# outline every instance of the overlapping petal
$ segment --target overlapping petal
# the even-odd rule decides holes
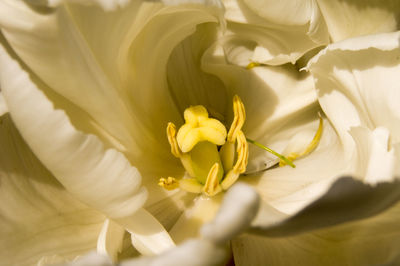
[[[305,53],[314,48],[328,43],[329,39],[325,23],[321,16],[318,6],[314,0],[304,1],[279,1],[279,3],[272,1],[235,1],[227,0],[223,2],[226,9],[225,17],[228,22],[228,30],[232,32],[234,36],[227,40],[226,49],[234,53],[227,55],[232,63],[245,65],[245,60],[237,60],[233,46],[247,47],[241,51],[247,50],[247,62],[254,61],[260,63],[275,65],[283,64],[289,62],[293,63]]]
[[[105,218],[103,214],[86,206],[75,199],[39,161],[21,137],[10,118],[9,114],[5,114],[0,119],[0,142],[2,148],[0,154],[0,210],[1,214],[0,225],[1,240],[0,245],[0,260],[3,265],[32,265],[38,262],[61,262],[65,260],[70,260],[95,248],[98,234]]]
[[[277,238],[263,238],[251,236],[242,236],[232,243],[236,265],[249,265],[249,266],[262,264],[275,265],[289,265],[293,264],[308,265],[395,265],[399,259],[398,246],[400,242],[400,234],[398,228],[398,221],[400,213],[398,204],[380,214],[367,219],[335,226],[325,229],[317,230],[310,233]],[[316,222],[315,218],[312,223]]]
[[[400,3],[396,0],[387,0],[387,1],[371,0],[316,0],[319,6],[323,17],[326,22],[330,36],[333,42],[340,41],[349,38],[364,35],[370,35],[380,33],[396,31],[400,29],[399,25],[400,19]]]
[[[235,261],[240,265],[256,265],[261,261],[274,265],[284,265],[296,263],[334,265],[346,263],[353,265],[378,264],[392,264],[399,259],[398,251],[395,247],[400,242],[396,221],[399,216],[399,182],[396,178],[396,164],[399,160],[397,149],[398,123],[392,123],[398,120],[398,91],[399,55],[399,33],[392,33],[357,38],[330,45],[312,60],[308,66],[315,79],[321,106],[335,129],[336,141],[342,143],[342,157],[333,156],[335,165],[342,165],[337,161],[344,158],[350,172],[362,181],[349,178],[333,179],[315,183],[299,192],[268,202],[272,205],[264,210],[276,219],[265,219],[268,215],[264,213],[254,224],[258,233],[265,234],[267,238],[243,237],[234,244]],[[311,201],[292,216],[285,216],[288,210],[293,210],[291,203],[297,205],[305,198],[315,195],[314,190],[322,192],[317,200]],[[291,252],[290,257],[278,255]],[[325,165],[317,159],[314,162],[320,165]],[[324,171],[316,171],[322,177]],[[308,160],[304,158],[298,165]]]
[[[399,91],[400,52],[399,47],[400,32],[396,32],[355,38],[330,45],[310,61],[308,68],[314,77],[321,107],[330,119],[345,146],[351,147],[352,138],[348,132],[351,127],[362,126],[372,129],[382,126],[389,130],[392,144],[400,141],[400,115],[398,107]]]

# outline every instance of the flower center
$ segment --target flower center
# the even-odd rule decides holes
[[[234,118],[228,133],[224,125],[216,119],[210,118],[205,107],[200,105],[187,108],[184,112],[185,123],[176,133],[176,128],[174,124],[170,122],[167,127],[167,132],[168,140],[171,146],[171,151],[173,155],[181,160],[182,164],[190,177],[178,180],[172,177],[164,178],[160,178],[159,185],[169,190],[179,188],[192,193],[203,193],[209,196],[213,196],[224,190],[226,190],[234,184],[238,178],[240,174],[245,172],[248,160],[248,145],[244,134],[241,130],[245,120],[245,111],[244,106],[241,100],[238,96],[234,96],[233,102]]]
[[[179,180],[173,177],[164,178],[160,178],[159,185],[168,190],[179,188],[188,192],[197,193],[202,193],[208,196],[213,196],[225,190],[229,189],[246,169],[248,161],[248,142],[253,144],[273,154],[279,158],[279,166],[289,165],[295,169],[293,161],[307,155],[313,151],[319,143],[321,137],[323,126],[323,120],[320,115],[319,126],[315,135],[310,143],[299,151],[294,150],[285,156],[253,140],[246,138],[242,130],[242,128],[246,118],[244,105],[239,97],[236,94],[233,99],[233,103],[234,119],[228,132],[224,125],[216,119],[209,117],[207,110],[204,106],[200,105],[188,107],[184,112],[185,123],[177,132],[174,124],[169,122],[167,128],[167,135],[171,148],[171,153],[181,160],[182,164],[189,176]]]

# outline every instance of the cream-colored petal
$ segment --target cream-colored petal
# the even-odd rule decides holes
[[[123,238],[125,233],[125,228],[116,223],[110,219],[106,219],[103,225],[97,241],[97,253],[105,256],[111,258],[113,262],[116,262],[118,257],[118,253],[122,251]]]
[[[128,147],[133,145],[134,141],[130,133],[134,122],[130,116],[127,104],[119,93],[120,86],[115,81],[117,67],[115,57],[116,44],[113,40],[121,43],[131,21],[124,12],[118,13],[106,13],[99,8],[92,7],[90,14],[87,6],[75,5],[68,6],[63,5],[55,10],[45,10],[41,12],[37,12],[23,1],[2,1],[1,6],[0,23],[2,27],[2,32],[14,50],[39,78],[56,92],[87,112],[98,124]],[[112,38],[108,33],[116,27],[116,18],[120,18],[119,31],[113,31]],[[99,21],[103,21],[101,30],[95,30],[94,24],[100,25]],[[87,23],[82,26],[81,16],[85,16]],[[88,27],[92,30],[92,34],[87,34]],[[115,71],[108,73],[110,68]],[[93,48],[95,42],[97,48]]]
[[[400,257],[398,246],[400,242],[400,232],[398,229],[398,221],[400,214],[400,204],[397,205],[380,214],[373,217],[311,232],[293,236],[264,238],[249,236],[244,236],[237,239],[232,242],[232,246],[236,265],[243,265],[250,266],[264,264],[276,266],[274,265],[395,265],[399,263]],[[377,202],[370,202],[369,206],[361,202],[364,206],[363,210],[368,210],[370,206]],[[344,200],[343,206],[354,203]],[[327,206],[326,213],[330,215],[330,207]],[[314,219],[310,224],[319,221]],[[335,200],[330,202],[335,204]],[[340,217],[340,213],[335,217]]]
[[[124,8],[113,12],[106,12],[99,7],[80,5],[75,3],[60,5],[57,9],[44,12],[36,12],[22,1],[3,1],[1,5],[1,20],[2,30],[11,46],[28,66],[53,90],[88,113],[95,122],[121,145],[118,149],[126,153],[132,163],[143,165],[140,170],[153,167],[145,162],[152,161],[170,170],[176,169],[176,164],[171,163],[165,137],[165,124],[169,121],[180,121],[180,114],[176,109],[167,86],[165,68],[172,49],[184,38],[194,32],[197,24],[217,20],[215,14],[219,7],[194,4],[163,7],[162,3],[133,1]]]
[[[317,0],[319,6],[323,17],[326,22],[331,38],[335,42],[349,38],[363,35],[367,35],[379,33],[396,31],[400,29],[399,25],[400,13],[400,3],[396,0],[388,0],[384,1],[374,0],[348,0],[344,1],[338,0]]]
[[[228,95],[239,95],[243,101],[246,112],[246,119],[243,130],[246,136],[280,152],[286,147],[288,141],[296,134],[303,131],[305,126],[310,131],[315,132],[319,125],[314,128],[309,125],[313,121],[317,122],[318,116],[317,96],[315,92],[312,78],[304,72],[299,73],[298,69],[293,66],[271,67],[256,67],[250,70],[247,70],[240,67],[227,64],[224,52],[221,47],[212,47],[207,52],[203,58],[204,69],[208,72],[217,75],[224,83],[227,89],[229,87]],[[267,167],[272,160],[275,163],[275,158],[263,150],[253,145],[249,144],[249,164],[247,168],[247,173],[253,173]],[[232,113],[230,119],[228,116],[227,125],[232,119]]]
[[[400,115],[398,104],[400,98],[399,91],[400,52],[399,45],[400,32],[359,37],[330,45],[311,60],[307,67],[315,79],[320,104],[337,131],[345,147],[352,147],[352,138],[348,133],[349,127],[362,126],[367,127],[372,130],[377,127],[385,127],[389,130],[392,144],[400,141]]]
[[[0,191],[0,260],[2,265],[36,265],[40,260],[43,264],[47,262],[60,262],[73,259],[77,256],[82,255],[95,248],[98,234],[105,219],[104,215],[92,209],[81,203],[68,193],[65,189],[40,162],[25,143],[12,122],[9,115],[5,114],[0,119],[0,144],[2,148],[0,152],[0,178],[1,182]]]
[[[289,62],[293,63],[305,53],[310,50],[316,47],[327,44],[329,40],[325,23],[320,14],[318,6],[314,0],[304,1],[281,1],[277,2],[271,1],[243,1],[223,0],[226,10],[225,17],[228,22],[228,29],[235,35],[235,39],[250,41],[254,42],[253,49],[253,54],[250,60],[260,63],[275,65],[283,64]]]
[[[352,159],[352,154],[346,155],[336,133],[328,121],[325,121],[321,140],[317,148],[310,154],[294,162],[297,168],[292,168],[288,166],[270,169],[258,174],[241,177],[242,180],[254,186],[264,200],[280,211],[285,213],[292,214],[298,211],[305,206],[319,197],[329,188],[330,184],[343,174],[352,172],[355,159]],[[318,121],[314,121],[305,124],[301,127],[289,127],[285,130],[277,132],[288,137],[282,146],[290,140],[290,136],[294,136],[302,132],[315,132],[318,127]],[[307,141],[311,141],[313,136],[310,133]]]
[[[150,214],[149,212],[142,208],[137,211],[136,213],[129,217],[118,219],[116,219],[117,222],[124,225],[127,231],[131,233],[131,238],[133,246],[142,254],[146,255],[150,255],[159,254],[170,248],[174,247],[175,245],[171,238],[164,228],[155,217]]]
[[[67,189],[72,194],[82,201],[112,217],[123,217],[131,214],[143,205],[146,198],[146,191],[140,186],[141,178],[138,172],[121,153],[111,149],[106,150],[98,138],[92,135],[87,135],[78,131],[72,126],[64,112],[60,110],[55,110],[51,103],[32,81],[27,74],[13,58],[1,46],[0,51],[0,62],[2,70],[0,74],[0,80],[3,93],[8,105],[10,113],[17,127],[28,144],[41,161]]]
[[[6,113],[8,112],[8,108],[3,95],[2,94],[0,90],[0,116],[2,116]]]
[[[199,26],[194,34],[188,37],[175,47],[168,61],[167,70],[167,78],[170,92],[173,97],[175,102],[181,113],[190,106],[201,105],[207,108],[209,115],[218,119],[224,118],[227,106],[232,100],[227,98],[225,86],[220,80],[211,73],[205,73],[202,68],[201,60],[204,53],[216,40],[219,34],[217,24],[215,23],[207,23]]]
[[[223,193],[219,193],[217,196],[210,197],[203,195],[198,196],[192,203],[191,205],[186,207],[185,211],[183,213],[169,232],[172,238],[178,245],[189,238],[200,237],[200,229],[202,225],[212,220],[217,212],[221,202]]]
[[[203,238],[210,240],[215,243],[224,243],[233,238],[246,228],[254,218],[259,208],[259,196],[255,190],[243,183],[236,183],[225,195],[223,201],[215,217],[212,221],[201,228],[201,234]]]
[[[101,7],[105,10],[108,11],[112,11],[116,9],[125,7],[130,1],[131,0],[29,0],[28,2],[34,5],[39,5],[43,6],[56,7],[64,3],[78,3],[82,5],[96,5]]]
[[[126,266],[145,266],[154,265],[161,266],[178,265],[193,266],[222,265],[228,260],[228,251],[224,246],[218,245],[209,241],[201,239],[192,239],[164,253],[157,256],[144,256],[137,258],[122,261],[117,265]],[[62,264],[58,264],[57,266],[111,266],[113,265],[108,258],[94,253],[90,253],[74,262]]]
[[[369,185],[355,179],[348,177],[342,177],[332,184],[332,185],[322,196],[293,215],[271,223],[258,222],[251,231],[259,235],[272,236],[285,236],[294,235],[322,228],[325,228],[374,216],[384,212],[398,203],[400,199],[400,194],[398,190],[400,183],[399,181],[387,182],[381,182],[373,185]]]
[[[251,221],[254,217],[258,208],[259,199],[257,193],[247,185],[243,184],[236,184],[226,195],[215,218],[209,223],[201,227],[201,238],[191,239],[174,248],[172,248],[161,254],[156,256],[144,256],[129,260],[123,261],[119,264],[123,266],[136,265],[185,265],[189,266],[193,265],[219,265],[226,264],[228,257],[228,250],[226,246],[229,241],[248,227]],[[87,265],[96,265],[95,262],[99,263],[102,262],[106,265],[111,265],[104,258],[90,254],[76,262],[64,265],[82,265],[81,262],[85,261]]]
[[[313,5],[315,4],[313,0],[309,0],[303,1],[299,0],[291,1],[280,1],[278,2],[270,0],[259,1],[253,0],[245,0],[243,1],[247,6],[247,7],[260,16],[270,21],[273,21],[281,24],[288,25],[303,25],[308,23],[314,7]]]
[[[385,181],[392,181],[395,177],[395,166],[396,162],[399,162],[399,158],[396,158],[394,149],[390,147],[389,137],[391,133],[385,128],[376,128],[373,132],[366,128],[358,127],[351,129],[350,133],[354,139],[357,148],[356,157],[357,155],[357,160],[354,171],[355,174],[363,178],[363,181],[369,184],[374,184]]]

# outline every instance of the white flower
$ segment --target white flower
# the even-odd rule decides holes
[[[201,104],[227,122],[231,119],[233,94],[240,95],[246,108],[247,119],[243,129],[247,136],[280,151],[290,152],[308,145],[318,127],[319,101],[330,122],[325,118],[322,138],[316,150],[296,163],[296,169],[285,167],[258,172],[275,158],[252,146],[246,176],[239,179],[255,187],[263,200],[251,232],[267,237],[242,236],[231,243],[237,265],[255,265],[261,261],[268,264],[341,264],[390,263],[398,260],[395,242],[399,239],[396,223],[397,208],[390,209],[398,200],[399,183],[392,178],[398,173],[398,100],[399,34],[395,33],[349,40],[329,46],[310,61],[307,67],[311,75],[301,72],[293,65],[255,67],[249,70],[242,67],[251,62],[275,65],[296,61],[308,51],[329,42],[328,36],[336,40],[353,33],[334,34],[332,18],[329,23],[327,8],[319,10],[315,1],[297,1],[302,12],[287,10],[286,17],[276,16],[279,10],[285,9],[286,0],[268,11],[256,1],[245,1],[251,11],[258,11],[258,17],[248,16],[249,9],[225,0],[226,14],[215,0],[205,5],[190,3],[166,6],[158,2],[88,1],[100,6],[65,3],[53,9],[39,5],[33,6],[24,1],[4,0],[0,3],[0,24],[2,31],[0,54],[1,107],[2,113],[1,145],[9,152],[1,157],[1,178],[2,250],[0,256],[7,264],[33,264],[44,256],[43,263],[54,258],[72,258],[94,248],[100,231],[99,249],[113,256],[121,247],[124,230],[131,232],[133,245],[144,254],[160,253],[191,236],[196,237],[202,224],[211,220],[220,203],[221,196],[212,197],[200,196],[194,201],[194,195],[179,191],[167,192],[156,184],[161,176],[183,177],[184,169],[171,154],[165,131],[168,122],[182,123],[182,113],[188,106]],[[374,252],[370,252],[371,243],[377,239],[381,242]],[[363,181],[349,178],[337,179],[344,174],[351,174]],[[227,21],[227,32],[222,31],[218,25],[224,25],[224,14]],[[383,230],[378,223],[384,223],[385,235],[373,236]],[[283,39],[266,38],[263,33]],[[48,1],[54,7],[60,1]],[[378,115],[383,109],[386,116]],[[339,241],[331,240],[333,234]]]

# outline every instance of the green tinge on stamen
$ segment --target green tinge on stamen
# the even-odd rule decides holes
[[[256,145],[256,146],[265,150],[276,156],[287,163],[289,165],[293,168],[295,168],[296,167],[291,160],[288,159],[284,156],[269,148],[255,141],[248,138],[246,138],[247,141],[252,144]]]

